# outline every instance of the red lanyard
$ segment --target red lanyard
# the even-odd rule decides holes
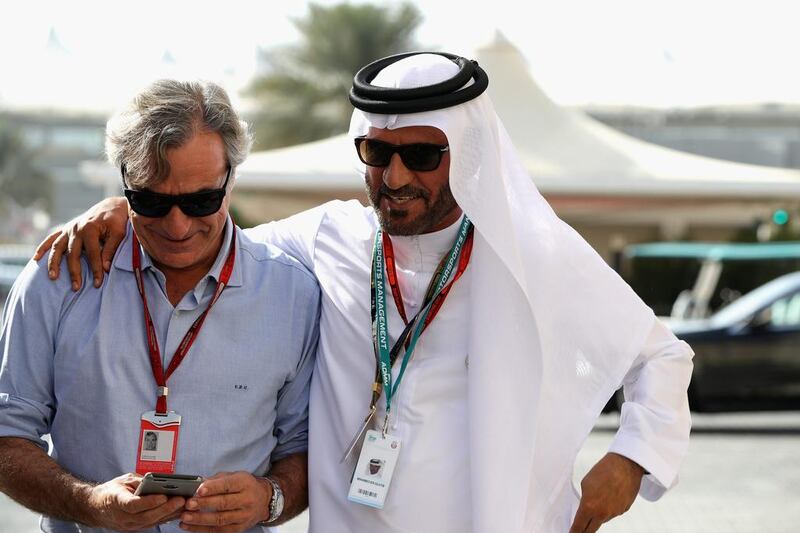
[[[236,229],[234,226],[229,252],[221,272],[214,295],[204,312],[196,319],[187,332],[175,352],[165,373],[163,367],[155,329],[148,309],[141,268],[141,258],[138,238],[133,232],[132,245],[132,264],[139,292],[142,299],[151,366],[154,378],[158,387],[158,395],[156,413],[162,415],[167,413],[167,397],[168,393],[167,380],[182,362],[196,338],[209,312],[220,296],[227,284],[231,276],[235,260],[235,253]]]
[[[388,234],[383,232],[382,237],[387,277],[398,312],[407,326],[409,322],[405,311],[404,304],[397,277],[392,243]],[[459,279],[467,267],[471,254],[473,243],[473,233],[471,229],[459,257],[459,263],[454,278],[441,291],[434,301],[426,318],[423,328],[427,327],[433,320],[441,307],[455,281]],[[435,287],[435,283],[444,267],[447,256],[445,255],[442,259],[430,283],[421,307],[423,309],[430,299]]]
[[[383,231],[381,236],[382,248],[382,254],[384,261],[387,281],[390,286],[397,309],[406,326],[404,330],[390,351],[390,366],[393,366],[402,348],[408,349],[412,336],[413,327],[417,317],[413,316],[411,322],[408,321],[397,277],[392,243],[390,237]],[[453,277],[439,292],[432,303],[419,334],[424,331],[436,316],[454,283],[458,280],[466,269],[469,262],[473,245],[474,228],[470,226],[469,231],[459,256],[458,266]],[[420,309],[421,313],[433,296],[445,269],[449,254],[445,254],[430,282]],[[373,385],[369,419],[374,412],[382,389],[382,378],[379,363],[376,359],[376,373]],[[372,289],[372,303],[373,337],[376,333],[375,324],[376,312],[375,291]],[[376,280],[372,279],[373,287]]]

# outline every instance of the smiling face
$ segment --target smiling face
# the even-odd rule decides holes
[[[438,168],[430,171],[411,171],[403,163],[398,153],[393,154],[390,163],[384,167],[366,167],[365,180],[369,199],[378,216],[382,229],[391,235],[413,235],[433,232],[443,229],[456,222],[462,214],[452,195],[449,186],[450,155],[445,151]],[[447,138],[441,130],[430,126],[409,126],[392,130],[371,127],[365,137],[397,145],[417,143],[448,144]]]
[[[139,240],[156,265],[168,276],[172,274],[187,275],[193,278],[205,275],[213,264],[221,246],[227,217],[230,195],[227,194],[219,211],[211,215],[203,217],[190,217],[183,213],[178,206],[173,206],[165,217],[146,217],[129,210],[131,222]],[[171,168],[167,178],[147,189],[153,192],[175,195],[217,189],[223,185],[227,170],[227,162],[223,142],[219,134],[205,131],[199,131],[182,145],[168,150],[165,156]]]

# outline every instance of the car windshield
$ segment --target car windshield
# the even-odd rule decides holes
[[[767,283],[739,298],[716,313],[711,318],[711,322],[722,324],[730,324],[750,319],[755,314],[783,296],[800,290],[800,271],[782,276],[772,281]]]
[[[695,318],[710,318],[714,313],[727,308],[741,296],[785,274],[800,271],[800,241],[759,243],[687,242],[665,242],[636,244],[626,247],[620,265],[622,275],[640,296],[660,316],[667,316],[678,319]]]

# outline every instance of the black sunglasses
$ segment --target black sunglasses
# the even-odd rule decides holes
[[[125,179],[125,168],[123,164],[121,170],[124,188],[124,194],[127,199],[132,210],[136,213],[146,217],[157,218],[166,216],[175,204],[183,213],[192,217],[202,217],[211,215],[219,211],[226,193],[226,189],[232,169],[228,165],[225,181],[222,188],[185,194],[171,195],[132,189],[128,188]]]
[[[364,137],[356,137],[355,144],[359,158],[365,165],[376,167],[383,167],[388,166],[394,153],[398,153],[403,163],[410,171],[431,171],[438,168],[444,153],[449,151],[449,146],[426,143],[419,143],[396,145],[381,141]]]

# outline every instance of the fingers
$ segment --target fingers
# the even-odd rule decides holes
[[[241,473],[219,473],[206,479],[199,487],[196,495],[200,497],[222,494],[227,494],[240,491],[244,486],[246,479]],[[246,476],[250,476],[248,473]]]
[[[249,512],[240,509],[217,512],[184,512],[181,516],[181,527],[190,531],[225,531],[227,526],[232,531],[238,531],[242,528],[230,527],[228,526],[236,526],[247,525],[251,517]]]
[[[137,514],[156,509],[165,504],[168,503],[169,498],[164,495],[158,495],[136,496],[131,495],[128,497],[118,497],[118,507],[127,514]]]
[[[569,533],[584,533],[588,531],[589,524],[593,521],[591,513],[585,506],[582,499],[577,511],[571,527],[570,528]]]
[[[48,274],[51,279],[57,279],[60,272],[60,265],[62,257],[67,248],[68,240],[68,235],[62,232],[52,241],[48,258]]]
[[[243,531],[266,517],[269,498],[268,491],[264,484],[251,474],[246,472],[222,473],[205,480],[199,488],[195,496],[187,501],[184,512],[181,517],[181,527],[187,530],[200,532],[211,531],[218,533]]]
[[[581,497],[579,505],[570,533],[595,533],[603,524],[627,511],[635,498],[642,474],[636,474],[636,469],[628,466],[629,460],[607,453],[586,475],[581,482]],[[629,476],[628,471],[634,472]]]
[[[34,261],[37,261],[43,257],[46,252],[50,249],[52,244],[61,234],[61,230],[58,230],[51,233],[38,245],[36,249],[33,257]]]
[[[237,509],[242,507],[246,503],[250,503],[243,501],[242,494],[226,494],[204,497],[192,497],[187,504],[187,509],[193,511],[220,511]]]
[[[101,257],[101,252],[99,238],[94,237],[97,233],[96,230],[91,230],[87,227],[86,232],[86,238],[84,242],[86,257],[93,275],[94,287],[97,288],[101,285],[104,273],[104,270]]]
[[[118,510],[113,521],[114,529],[118,529],[130,531],[145,529],[178,517],[186,501],[181,497],[175,497],[167,499],[162,495],[150,495],[142,497],[133,496],[130,500],[123,503],[119,502],[117,506]],[[151,506],[156,502],[160,502],[159,505]]]
[[[179,520],[184,511],[184,508],[180,508],[173,513],[162,520],[161,519],[161,523],[174,521]]]
[[[181,511],[186,503],[184,497],[172,497],[165,503],[153,509],[140,513],[137,517],[141,522],[150,526],[176,519],[181,515]]]
[[[179,515],[185,504],[185,499],[181,497],[175,497],[169,498],[164,495],[156,495],[138,496],[134,495],[134,491],[140,480],[140,476],[133,474],[125,474],[101,484],[93,487],[88,502],[93,516],[97,517],[99,524],[105,529],[111,529],[121,531],[136,531],[149,528]]]
[[[590,519],[584,524],[580,525],[576,520],[571,527],[569,533],[593,533],[597,532],[602,524],[600,520]]]
[[[36,249],[34,259],[39,260],[49,248],[48,271],[51,279],[56,279],[60,272],[60,262],[65,252],[68,252],[68,264],[73,290],[81,288],[82,279],[79,257],[85,245],[96,288],[102,283],[104,272],[109,270],[111,259],[117,247],[125,235],[127,224],[127,201],[123,198],[111,198],[98,203],[88,211],[64,225],[61,229],[50,234]],[[100,237],[104,237],[105,245],[100,252]]]
[[[187,502],[186,508],[190,511],[228,511],[254,505],[256,501],[256,495],[253,491],[254,485],[258,483],[251,474],[242,472],[232,473],[219,473],[205,480],[198,489],[194,497],[190,498]]]
[[[76,236],[70,236],[69,241],[67,257],[67,265],[72,284],[73,291],[78,291],[82,285],[82,270],[80,261],[81,251],[83,246],[83,242],[81,238]]]
[[[135,495],[135,491],[141,483],[143,476],[137,473],[126,473],[112,480],[120,484],[126,488],[130,495]]]
[[[109,232],[102,249],[101,257],[103,269],[107,272],[110,270],[111,262],[115,252],[125,235],[125,232]],[[100,278],[102,282],[102,272]]]

